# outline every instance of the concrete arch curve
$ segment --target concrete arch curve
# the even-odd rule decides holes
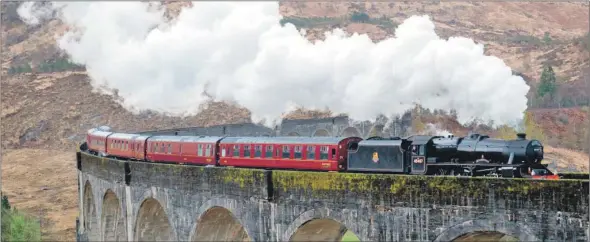
[[[345,137],[352,137],[350,136],[357,137],[361,137],[361,134],[359,130],[355,127],[350,126],[346,128],[341,132],[340,136]]]
[[[377,124],[370,128],[368,135],[366,136],[369,137],[378,136],[383,137],[384,124]]]
[[[120,201],[115,193],[109,188],[105,193],[103,198],[101,220],[101,226],[103,233],[102,241],[123,241],[127,240],[127,234],[125,222],[125,216],[123,215]]]
[[[92,241],[95,240],[100,240],[99,232],[99,228],[97,223],[96,206],[92,186],[88,180],[85,182],[83,198],[84,200],[83,205],[84,203],[83,209],[84,215],[83,213],[84,219],[84,228],[88,236],[88,239]]]
[[[298,132],[293,131],[291,132],[290,132],[286,135],[289,136],[301,136]]]
[[[358,236],[357,232],[352,224],[347,221],[341,213],[324,208],[315,209],[309,210],[303,213],[292,222],[283,233],[281,241],[303,241],[318,240],[327,241],[325,240],[334,241],[339,241],[347,230],[349,230]],[[329,231],[328,232],[327,238],[316,238],[310,239],[309,236],[305,236],[310,232],[313,233],[319,230]],[[311,227],[315,231],[304,231]]]
[[[189,235],[190,241],[252,241],[251,235],[253,235],[249,228],[243,222],[241,218],[241,213],[240,206],[236,200],[226,199],[212,199],[207,201],[202,205],[199,208],[196,215],[196,218]]]
[[[521,241],[540,241],[536,236],[535,237],[528,227],[519,223],[511,223],[505,226],[502,226],[492,221],[502,221],[500,220],[489,219],[491,220],[470,220],[450,227],[443,231],[433,242],[452,241],[459,238],[465,235],[472,233],[483,232],[495,232],[514,237]]]
[[[316,137],[317,136],[331,136],[329,131],[325,129],[320,128],[320,129],[315,130],[312,136]]]
[[[164,209],[158,200],[150,197],[143,201],[140,206],[136,218],[134,229],[134,241],[178,241],[177,236]]]

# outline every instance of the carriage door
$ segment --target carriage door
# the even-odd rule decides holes
[[[424,174],[425,172],[426,165],[425,160],[426,162],[425,151],[425,147],[426,143],[421,145],[412,145],[411,148],[411,160],[412,164],[411,168],[411,172],[415,174]]]

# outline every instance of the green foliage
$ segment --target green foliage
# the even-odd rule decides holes
[[[41,63],[34,69],[27,63],[20,65],[15,65],[10,67],[7,74],[14,75],[12,74],[31,73],[45,73],[67,71],[84,70],[84,66],[78,65],[71,62],[65,58],[61,58],[49,61]]]
[[[552,42],[552,38],[551,40],[550,34],[549,32],[545,32],[544,34],[543,41],[546,44],[551,44]]]
[[[525,133],[527,134],[527,139],[536,139],[542,142],[546,142],[546,138],[542,128],[536,123],[535,122],[533,117],[531,113],[526,111],[525,115],[524,120]]]
[[[552,99],[555,93],[556,93],[557,89],[556,77],[551,65],[546,65],[542,73],[540,82],[539,86],[537,90],[537,96],[539,97],[543,97],[548,94]]]
[[[6,196],[2,196],[2,214],[1,223],[2,236],[1,241],[41,241],[41,234],[40,225],[39,221],[26,215],[15,208],[11,208],[8,200]]]
[[[83,69],[83,67],[79,65],[75,64],[64,58],[53,60],[42,63],[38,66],[37,67],[39,73],[56,72],[66,71],[71,70],[79,70]]]
[[[285,17],[279,21],[281,25],[285,25],[286,23],[290,23],[299,29],[306,28],[306,29],[319,27],[341,25],[346,24],[347,21],[354,22],[358,22],[374,24],[384,28],[395,28],[397,25],[388,18],[384,16],[377,18],[372,18],[367,14],[363,12],[356,12],[348,17],[343,18],[327,17],[314,17],[310,18],[294,17]]]
[[[508,41],[511,42],[520,44],[525,45],[538,45],[542,44],[542,41],[538,38],[534,36],[522,35],[515,35],[517,36],[512,36],[508,38]]]
[[[343,23],[343,19],[338,18],[322,17],[305,18],[297,17],[284,17],[284,18],[280,20],[280,24],[284,26],[287,22],[292,24],[299,29],[302,28],[311,28],[328,25],[332,25],[339,24]]]
[[[498,128],[498,133],[496,137],[496,138],[510,140],[515,139],[516,137],[517,132],[512,128],[506,125],[503,125]]]
[[[12,75],[13,74],[27,73],[31,73],[32,71],[32,70],[31,66],[27,63],[26,63],[22,65],[11,66],[8,71],[8,74]]]
[[[1,208],[3,209],[10,210],[11,208],[10,204],[8,200],[8,197],[4,195],[2,195]]]
[[[357,242],[361,240],[352,232],[353,231],[348,230],[343,236],[341,240],[343,242]]]
[[[364,23],[369,22],[370,19],[369,15],[363,12],[354,12],[351,16],[351,18],[350,18],[352,22],[359,22]]]

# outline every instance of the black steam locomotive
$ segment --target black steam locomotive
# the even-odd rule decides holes
[[[554,174],[542,163],[544,151],[541,142],[537,140],[526,140],[526,134],[521,133],[513,140],[492,139],[488,135],[472,134],[464,137],[415,135],[405,138],[396,137],[390,138],[373,137],[356,143],[352,143],[348,148],[348,171],[357,172],[376,172],[433,175],[480,176],[523,177],[539,176],[550,177]]]

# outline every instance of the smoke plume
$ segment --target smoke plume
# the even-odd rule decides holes
[[[296,106],[321,109],[328,108],[336,113],[347,113],[354,120],[372,120],[379,114],[393,115],[399,114],[419,103],[422,107],[432,109],[456,110],[460,122],[465,123],[477,118],[497,124],[508,124],[521,119],[527,106],[526,95],[530,88],[521,77],[512,75],[511,69],[499,58],[485,55],[483,46],[468,38],[456,37],[445,40],[437,36],[434,25],[428,16],[411,16],[396,28],[394,37],[375,43],[366,35],[347,34],[340,29],[325,33],[326,40],[310,42],[291,23],[281,26],[278,2],[193,2],[193,7],[183,9],[178,17],[171,21],[165,19],[163,8],[156,3],[134,2],[54,2],[50,6],[60,19],[73,28],[58,39],[58,46],[69,54],[73,62],[86,65],[93,87],[105,86],[118,90],[118,95],[122,97],[124,107],[134,112],[149,109],[174,115],[187,115],[196,113],[200,104],[209,100],[207,94],[217,100],[235,102],[249,109],[255,119],[276,120],[286,110]],[[19,14],[26,22],[34,24],[52,12],[22,4]]]

